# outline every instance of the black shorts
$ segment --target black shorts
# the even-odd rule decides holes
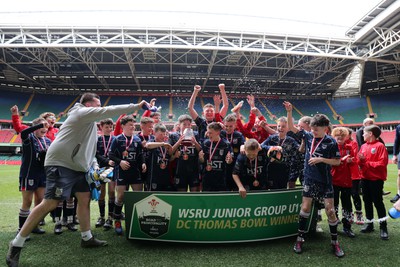
[[[46,187],[46,178],[42,173],[42,175],[35,177],[26,177],[24,178],[20,177],[19,180],[19,191],[36,191],[38,188],[43,187],[43,188]]]
[[[117,186],[125,186],[135,184],[143,184],[144,182],[141,175],[136,169],[131,168],[125,171],[121,169],[119,169],[118,173],[118,177],[116,180]]]
[[[89,192],[90,190],[89,186],[86,180],[85,172],[80,172],[72,170],[68,168],[57,166],[45,166],[46,176],[46,191],[44,197],[46,199],[65,200],[70,198],[74,193],[79,192]]]
[[[306,180],[304,181],[303,190],[303,197],[313,198],[313,199],[317,200],[329,198],[334,198],[334,192],[332,184],[328,185],[328,184],[319,183],[315,181]]]
[[[190,174],[178,176],[177,175],[174,179],[174,181],[176,188],[181,189],[187,189],[188,185],[190,188],[199,186],[200,184],[199,172],[195,172]]]

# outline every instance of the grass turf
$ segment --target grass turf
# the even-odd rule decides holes
[[[400,220],[389,220],[388,225],[390,240],[382,241],[379,237],[379,228],[376,224],[375,232],[368,234],[359,233],[361,226],[353,225],[353,229],[357,236],[353,239],[340,235],[339,240],[346,254],[344,258],[338,259],[331,253],[329,231],[325,215],[322,224],[323,232],[307,237],[303,254],[297,255],[291,250],[295,239],[291,238],[251,243],[225,244],[190,244],[132,241],[126,240],[124,236],[116,236],[113,230],[105,232],[101,229],[92,229],[96,236],[109,242],[109,247],[94,249],[80,249],[80,232],[69,232],[64,227],[64,233],[59,236],[53,234],[53,223],[48,215],[44,229],[48,232],[43,235],[31,235],[32,240],[26,243],[20,258],[20,266],[57,266],[61,267],[66,266],[167,266],[332,266],[395,266],[400,252]],[[0,251],[4,261],[9,241],[15,236],[18,222],[18,211],[20,207],[21,196],[18,190],[18,166],[4,166],[0,167]],[[393,193],[384,197],[387,209],[391,207],[390,201],[396,190],[397,167],[391,163],[388,168],[388,180],[385,184],[385,190]],[[98,215],[97,202],[91,202],[91,209],[92,223],[93,227]],[[343,228],[340,224],[338,230]]]

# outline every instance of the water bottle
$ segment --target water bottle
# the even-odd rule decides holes
[[[400,211],[396,210],[393,206],[389,211],[388,213],[391,218],[395,219],[400,218]]]

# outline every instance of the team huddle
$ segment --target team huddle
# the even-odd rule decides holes
[[[256,105],[254,96],[247,96],[246,101],[251,111],[247,123],[240,112],[245,101],[240,102],[227,114],[229,104],[224,84],[219,84],[220,94],[213,96],[214,104],[204,104],[201,117],[194,108],[196,99],[201,90],[201,86],[195,85],[188,106],[188,114],[180,116],[172,131],[168,131],[155,105],[155,100],[136,104],[101,107],[99,96],[88,93],[83,95],[80,102],[73,107],[59,132],[54,127],[54,114],[35,119],[31,126],[16,129],[21,135],[23,146],[22,162],[20,174],[20,188],[23,198],[20,214],[18,235],[11,243],[7,258],[7,266],[18,266],[20,252],[30,233],[43,233],[40,225],[48,212],[58,210],[53,215],[56,226],[54,232],[60,235],[62,222],[72,231],[76,231],[75,222],[79,219],[82,237],[81,247],[97,247],[107,245],[106,241],[97,240],[90,232],[90,213],[85,205],[90,201],[90,187],[87,181],[88,170],[112,169],[112,178],[101,182],[101,193],[98,199],[99,215],[96,226],[109,230],[113,228],[118,235],[124,234],[121,222],[123,218],[124,192],[130,189],[134,191],[176,191],[189,192],[234,191],[244,198],[249,191],[293,188],[298,184],[303,185],[303,197],[299,220],[298,234],[294,247],[295,253],[302,253],[306,226],[313,202],[322,203],[327,215],[333,252],[338,258],[345,255],[338,242],[338,225],[340,216],[345,235],[351,238],[355,236],[351,228],[353,222],[364,224],[361,233],[373,232],[374,205],[377,211],[380,224],[380,236],[384,241],[389,238],[385,219],[386,212],[382,196],[383,185],[387,175],[388,154],[384,144],[379,141],[380,128],[373,124],[364,128],[364,144],[360,147],[351,137],[351,130],[345,127],[332,128],[328,117],[322,114],[302,117],[295,126],[292,114],[293,105],[285,100],[282,107],[286,109],[287,116],[276,119],[277,125],[276,129],[270,127]],[[140,120],[140,131],[135,133],[135,116],[139,108],[146,109]],[[21,127],[19,122],[12,107],[14,128]],[[363,217],[360,184],[362,188],[366,220]],[[106,190],[108,194],[108,213],[106,217]],[[35,196],[35,208],[30,212],[33,196]],[[109,117],[121,115],[115,123]],[[64,220],[60,216],[64,205],[65,209]],[[339,215],[339,201],[342,207]],[[74,212],[74,203],[78,210]]]

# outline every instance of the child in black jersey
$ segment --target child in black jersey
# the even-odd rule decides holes
[[[207,125],[207,133],[208,139],[204,140],[202,147],[202,151],[199,152],[199,160],[202,165],[203,169],[202,178],[202,186],[203,192],[208,191],[226,191],[226,185],[225,176],[226,168],[227,164],[232,164],[232,160],[231,147],[229,142],[224,139],[220,138],[222,127],[221,123],[213,122]]]
[[[142,142],[139,137],[133,135],[134,131],[134,118],[130,115],[122,118],[121,123],[123,133],[119,135],[113,140],[109,154],[109,158],[114,161],[116,166],[118,166],[117,191],[117,196],[114,208],[115,230],[118,235],[122,235],[123,232],[121,222],[121,217],[124,195],[127,186],[131,187],[133,191],[143,191],[143,180],[141,174],[146,171],[147,168],[144,160],[143,153]]]

